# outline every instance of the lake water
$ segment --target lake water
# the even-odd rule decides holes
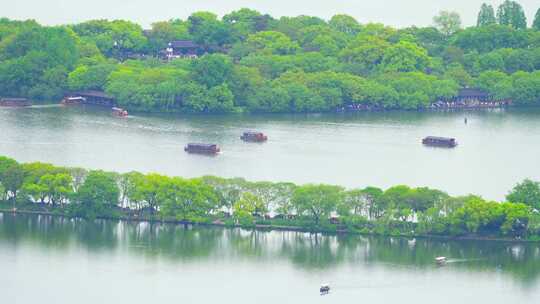
[[[502,242],[452,241],[352,236],[325,236],[294,232],[270,232],[215,228],[193,228],[164,224],[131,223],[99,220],[91,222],[50,217],[0,214],[0,287],[2,303],[18,304],[23,303],[87,304],[104,303],[327,303],[401,303],[405,304],[460,303],[521,303],[540,303],[540,244],[515,244]],[[329,283],[332,288],[330,295],[321,296],[318,292],[320,283]],[[434,258],[441,255],[448,257],[449,263],[441,267],[435,265]]]
[[[290,181],[298,183],[326,183],[337,184],[351,188],[370,185],[384,187],[400,184],[435,187],[453,194],[477,193],[489,199],[502,199],[514,184],[526,178],[540,179],[540,109],[503,110],[443,113],[396,112],[374,113],[309,115],[244,115],[210,116],[148,115],[135,114],[127,118],[114,117],[105,108],[83,107],[37,106],[23,109],[0,108],[0,155],[7,155],[24,162],[35,161],[51,162],[55,164],[125,172],[133,170],[191,177],[206,175],[241,177],[251,180]],[[224,153],[214,157],[187,154],[182,149],[187,142],[219,143]],[[421,139],[429,135],[455,137],[460,145],[454,149],[428,148],[421,145]],[[238,137],[246,129],[258,129],[269,135],[269,142],[262,144],[244,143]],[[469,123],[463,123],[466,116]]]

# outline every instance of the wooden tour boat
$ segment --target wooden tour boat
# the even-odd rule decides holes
[[[189,143],[183,150],[189,153],[206,154],[216,154],[220,152],[220,148],[215,144],[209,144],[193,143]]]
[[[115,107],[113,107],[112,110],[113,115],[119,116],[122,117],[127,117],[128,115],[128,114],[127,110],[121,108]]]
[[[267,141],[268,137],[261,132],[247,131],[245,132],[240,136],[240,140],[241,139],[248,142],[262,142]]]
[[[429,137],[425,137],[422,141],[423,144],[429,146],[444,147],[453,148],[457,146],[457,141],[453,138],[440,137],[432,136],[427,136]]]

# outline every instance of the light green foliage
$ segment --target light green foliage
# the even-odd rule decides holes
[[[339,55],[341,60],[346,64],[345,70],[358,75],[367,75],[375,69],[382,61],[386,51],[391,46],[388,42],[376,36],[369,36],[359,35],[356,39],[351,42],[347,47],[341,51]]]
[[[353,36],[357,34],[361,30],[361,26],[356,19],[348,15],[340,14],[332,16],[329,22],[330,27],[340,32]]]
[[[22,186],[24,179],[24,172],[22,166],[18,164],[15,160],[6,157],[0,156],[0,183],[4,191],[3,194],[4,198],[16,200],[18,192]]]
[[[461,28],[461,20],[460,15],[456,12],[445,11],[441,11],[438,15],[433,18],[433,21],[438,29],[446,36],[450,36],[456,32]]]
[[[232,37],[230,28],[220,21],[215,14],[208,12],[197,12],[188,17],[188,27],[189,33],[195,42],[201,45],[206,51],[215,51],[219,49],[224,45],[232,42]]]
[[[483,3],[480,9],[477,20],[477,25],[478,27],[496,24],[497,21],[495,17],[495,14],[493,6],[485,3]]]
[[[386,49],[381,60],[381,69],[386,72],[403,72],[424,71],[429,66],[430,60],[425,49],[421,48],[415,44],[407,41],[400,41],[400,42]]]
[[[507,201],[518,203],[522,203],[532,207],[540,210],[540,183],[527,179],[522,182],[517,184],[506,197]]]
[[[218,201],[218,197],[215,192],[214,189],[198,180],[185,180],[177,177],[169,179],[162,184],[158,190],[157,199],[160,203],[162,216],[173,217],[178,220],[191,221],[197,221],[207,216],[212,210],[216,209]]]
[[[90,171],[87,176],[84,182],[80,187],[74,199],[82,206],[81,215],[89,217],[99,216],[108,214],[112,208],[117,205],[119,196],[119,190],[117,187],[116,181],[113,174],[102,171]]]
[[[107,82],[109,75],[117,68],[115,64],[102,63],[104,64],[91,65],[93,66],[81,65],[79,66],[68,75],[68,85],[71,90],[103,90]]]
[[[235,41],[241,41],[247,38],[251,34],[256,32],[263,31],[267,29],[269,25],[273,20],[269,15],[263,15],[256,11],[245,8],[239,9],[241,10],[231,12],[223,17],[223,21],[226,25],[230,27]]]
[[[196,60],[192,61],[192,74],[191,78],[197,82],[206,86],[209,88],[220,85],[229,79],[232,72],[233,66],[231,60],[227,56],[219,54],[214,54],[210,55],[206,55]]]
[[[335,210],[337,206],[341,204],[343,199],[343,189],[337,186],[323,185],[304,185],[306,186],[301,186],[295,189],[292,199],[292,203],[295,207],[299,215],[306,215],[312,218],[315,224],[318,225],[321,219],[329,216],[331,212]]]
[[[227,221],[231,214],[235,223],[251,228],[256,222],[303,227],[316,230],[329,229],[328,221],[337,218],[338,224],[334,228],[371,233],[399,235],[501,236],[535,239],[540,231],[540,220],[535,209],[540,207],[540,182],[528,180],[518,184],[507,196],[508,202],[487,201],[478,196],[452,197],[441,191],[425,187],[413,188],[403,185],[391,187],[385,191],[374,187],[346,190],[339,186],[310,184],[299,186],[291,183],[249,182],[239,178],[230,179],[208,176],[198,179],[191,179],[133,172],[123,174],[58,167],[41,163],[20,164],[12,159],[0,156],[0,201],[11,199],[15,207],[21,202],[21,208],[26,208],[29,204],[40,203],[39,210],[53,210],[61,214],[90,218],[101,217],[116,218],[120,215],[154,219],[175,220],[187,223],[208,223],[216,219]],[[268,215],[278,213],[278,219],[269,219]]]
[[[108,20],[92,20],[72,26],[73,31],[82,37],[86,37],[96,45],[103,54],[120,59],[124,58],[130,53],[143,51],[146,47],[148,42],[143,33],[141,26],[131,22],[122,20],[106,21]]]
[[[286,35],[282,33],[274,31],[264,31],[249,36],[244,45],[240,46],[248,53],[256,53],[266,55],[283,55],[294,54],[299,48],[298,44],[294,42]]]
[[[241,9],[219,17],[211,12],[195,12],[186,20],[175,19],[153,23],[151,30],[145,31],[137,24],[127,21],[92,20],[69,26],[44,27],[33,21],[14,21],[0,18],[0,95],[55,101],[71,90],[102,90],[114,97],[118,105],[136,111],[197,113],[259,112],[311,112],[334,111],[347,108],[374,109],[422,109],[441,98],[452,97],[457,91],[457,86],[473,86],[478,82],[498,98],[512,99],[516,105],[539,104],[536,72],[540,67],[540,33],[536,19],[531,30],[525,28],[523,10],[516,2],[506,1],[498,10],[499,24],[495,24],[492,6],[483,4],[478,15],[478,26],[460,30],[459,15],[445,11],[435,18],[438,27],[413,27],[397,29],[377,23],[360,24],[349,15],[335,15],[328,21],[315,17],[305,16],[273,18],[251,9]],[[191,40],[200,46],[194,51],[201,56],[197,59],[176,59],[167,62],[160,57],[171,40]],[[486,73],[494,71],[508,75],[502,83],[486,86]]]
[[[497,98],[504,99],[508,98],[511,94],[512,87],[512,83],[510,77],[503,72],[495,71],[487,71],[480,74],[478,78],[474,81],[476,86],[485,90],[492,93]]]
[[[463,67],[461,64],[453,64],[448,68],[444,75],[444,78],[449,79],[453,81],[459,85],[461,87],[471,87],[472,83],[473,83],[473,79],[469,74]]]
[[[175,40],[189,40],[191,37],[188,30],[189,26],[187,22],[175,19],[177,20],[164,21],[152,23],[152,28],[148,35],[148,40],[149,48],[152,52],[156,54],[160,51],[167,47],[168,43]]]
[[[512,77],[512,90],[511,96],[514,101],[518,104],[529,105],[533,105],[537,104],[540,99],[540,71],[536,71],[532,73],[528,73],[520,71],[513,74]]]
[[[22,29],[0,43],[0,90],[3,96],[28,96],[38,99],[53,99],[60,98],[65,88],[66,78],[68,70],[72,68],[79,57],[76,45],[76,36],[71,30],[60,27],[32,27]]]
[[[515,1],[505,0],[499,7],[497,11],[497,20],[500,25],[508,25],[516,29],[526,29],[527,25],[525,14],[521,5]]]
[[[233,208],[234,216],[241,224],[246,225],[252,225],[255,215],[260,216],[267,211],[263,202],[261,198],[249,192],[244,192],[239,200],[234,203]]]

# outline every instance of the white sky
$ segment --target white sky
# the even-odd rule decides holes
[[[203,10],[210,11],[222,15],[245,6],[276,17],[284,16],[309,15],[317,16],[327,19],[337,13],[345,13],[354,17],[362,23],[371,22],[378,22],[393,26],[402,27],[412,25],[424,26],[432,24],[432,17],[442,10],[450,10],[457,11],[461,16],[465,26],[474,25],[480,5],[484,2],[495,5],[495,9],[503,0],[494,1],[478,0],[322,0],[0,0],[0,16],[15,19],[34,19],[41,23],[50,25],[57,24],[74,23],[92,19],[124,19],[134,21],[146,28],[153,22],[173,18],[185,19],[193,12]],[[536,11],[540,6],[540,0],[519,0],[525,10],[530,25]]]

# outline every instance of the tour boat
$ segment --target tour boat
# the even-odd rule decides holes
[[[428,136],[423,139],[422,142],[424,145],[431,146],[444,147],[453,148],[457,146],[457,141],[453,138],[440,137],[432,136]]]
[[[262,142],[267,141],[268,137],[261,132],[247,131],[245,132],[240,136],[240,140],[241,139],[248,142]]]
[[[206,154],[216,154],[220,152],[220,148],[215,144],[211,144],[193,143],[189,143],[183,150],[189,153]]]

